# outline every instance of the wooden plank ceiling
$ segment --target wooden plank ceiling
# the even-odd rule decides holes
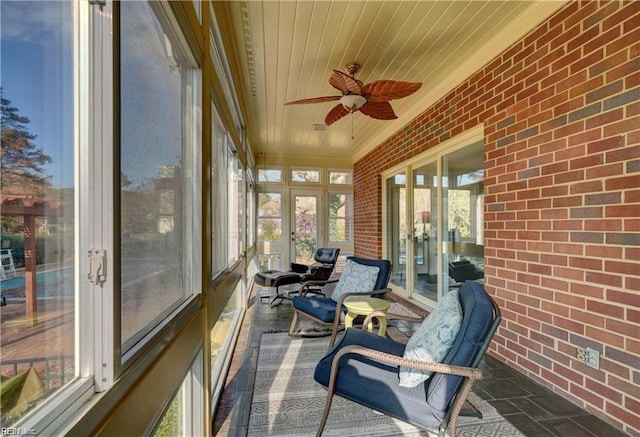
[[[231,32],[237,52],[227,56],[236,56],[242,77],[233,78],[247,100],[240,103],[244,109],[251,147],[256,155],[278,158],[282,161],[299,162],[301,158],[353,162],[391,135],[562,6],[566,1],[462,1],[458,0],[416,1],[234,1],[225,3],[226,15],[231,18]],[[423,83],[413,95],[390,102],[399,119],[390,121],[372,119],[359,112],[347,116],[325,128],[324,118],[337,102],[285,106],[286,101],[341,94],[327,82],[334,68],[346,72],[346,65],[352,61],[362,65],[355,77],[364,83],[384,79]]]

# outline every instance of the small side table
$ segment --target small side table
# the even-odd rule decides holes
[[[347,309],[347,313],[345,319],[345,329],[353,326],[354,319],[358,316],[366,316],[375,311],[379,311],[386,312],[390,305],[390,302],[386,300],[382,299],[365,296],[361,297],[348,297],[343,303]],[[379,317],[380,328],[379,335],[384,337],[386,334],[387,319],[384,317]],[[373,330],[372,321],[367,328],[371,333]]]

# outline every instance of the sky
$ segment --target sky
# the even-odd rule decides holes
[[[11,101],[11,106],[18,108],[18,113],[29,118],[28,130],[37,136],[33,142],[54,160],[46,169],[51,176],[54,188],[73,187],[73,28],[72,3],[67,1],[34,2],[30,1],[11,1],[1,0],[0,5],[0,81],[3,97]]]
[[[11,101],[11,106],[18,108],[18,113],[31,119],[27,126],[29,132],[36,135],[35,144],[54,160],[47,168],[54,188],[73,187],[74,114],[73,99],[74,87],[73,2],[66,0],[38,2],[0,0],[0,81],[3,97]],[[181,84],[182,60],[146,2],[131,2],[122,4],[121,41],[121,170],[132,181],[142,181],[157,176],[163,167],[180,165],[182,150]]]

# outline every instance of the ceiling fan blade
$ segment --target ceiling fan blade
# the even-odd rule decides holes
[[[415,83],[387,80],[382,80],[378,81],[375,81],[364,86],[362,90],[363,95],[368,95],[367,97],[369,102],[384,102],[395,99],[406,97],[416,91],[421,87],[422,83]]]
[[[350,113],[350,111],[345,108],[342,104],[338,104],[329,112],[325,118],[325,124],[330,125],[341,118]]]
[[[328,82],[335,88],[339,90],[345,94],[356,94],[360,95],[362,92],[362,85],[357,80],[345,73],[338,70],[334,70]]]
[[[370,100],[364,105],[360,108],[360,112],[374,119],[387,120],[398,119],[392,108],[390,103],[385,101],[379,102],[374,102]]]
[[[292,101],[285,103],[285,105],[300,104],[315,103],[319,103],[338,100],[342,97],[340,96],[326,96],[324,97],[320,97],[310,98],[293,101]]]

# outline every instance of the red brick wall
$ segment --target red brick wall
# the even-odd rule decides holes
[[[402,130],[355,164],[355,253],[364,256],[381,256],[381,172],[478,124],[485,125],[485,257],[487,290],[497,299],[505,317],[490,353],[632,435],[640,435],[640,6],[640,2],[572,2],[419,116]],[[577,346],[592,347],[601,353],[600,372],[574,359]]]

